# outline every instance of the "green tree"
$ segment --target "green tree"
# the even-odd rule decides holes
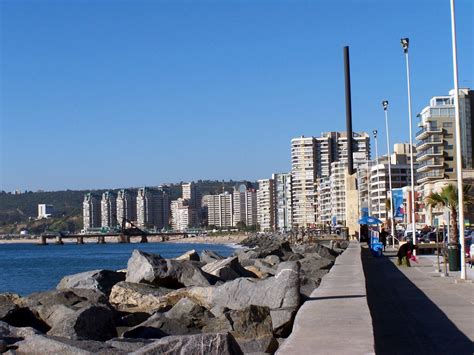
[[[450,184],[442,188],[439,193],[432,192],[425,200],[427,204],[432,207],[447,207],[450,211],[451,219],[450,223],[453,231],[452,242],[457,244],[459,241],[458,214],[458,190],[454,185]],[[470,193],[473,185],[463,185],[463,191],[464,203],[466,206],[472,204],[474,201],[473,197]]]

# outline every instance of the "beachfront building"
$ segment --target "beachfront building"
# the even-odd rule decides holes
[[[169,226],[170,214],[170,206],[169,195],[162,189],[156,189],[144,187],[138,190],[136,202],[137,202],[137,223],[138,227],[154,228],[161,229]]]
[[[131,221],[136,221],[136,209],[137,205],[136,201],[136,197],[133,193],[132,195],[128,190],[122,189],[118,191],[116,200],[117,218],[117,222],[121,225],[124,219]]]
[[[291,173],[280,173],[271,175],[274,182],[274,199],[275,221],[275,226],[277,230],[282,231],[286,231],[291,229],[292,223],[292,182]]]
[[[116,194],[110,191],[107,191],[102,194],[101,205],[101,227],[114,227],[117,225],[116,206],[116,201],[117,197]]]
[[[258,224],[261,231],[269,232],[275,230],[275,208],[274,189],[275,187],[273,179],[262,179],[258,180],[257,201],[257,206]]]
[[[194,227],[198,225],[197,218],[198,218],[196,209],[192,208],[189,204],[189,200],[180,198],[171,202],[171,225],[173,230],[180,231],[185,231],[190,227]]]
[[[203,205],[207,206],[208,222],[208,226],[214,226],[220,228],[228,228],[233,226],[233,195],[228,192],[226,192],[216,195],[207,195],[203,196]]]
[[[84,195],[83,206],[83,231],[87,231],[94,228],[99,228],[101,225],[101,221],[100,217],[101,213],[100,208],[100,200],[98,196],[92,193],[88,193]]]
[[[244,183],[238,185],[234,187],[233,196],[233,226],[237,226],[243,223],[247,227],[255,226],[256,227],[258,223],[257,218],[257,192],[250,183]]]

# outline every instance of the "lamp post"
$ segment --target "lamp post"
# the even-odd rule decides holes
[[[459,103],[458,71],[457,62],[456,34],[455,17],[455,11],[454,0],[450,0],[451,10],[452,43],[453,61],[454,90],[455,122],[456,155],[457,191],[458,189],[458,209],[459,241],[461,245],[461,258],[460,262],[461,270],[460,279],[466,280],[465,250],[464,233],[464,209],[462,163],[461,140],[460,134],[461,134],[460,122]]]
[[[379,190],[379,175],[378,156],[378,143],[377,138],[378,132],[377,130],[373,130],[374,139],[375,143],[375,148],[376,168],[376,190],[375,188],[377,199],[377,218],[381,219],[380,218],[380,209]]]
[[[394,217],[393,208],[392,185],[391,166],[390,143],[389,136],[388,113],[388,101],[384,100],[382,103],[385,115],[386,133],[387,147],[388,167],[389,183],[390,205],[391,228],[392,242],[392,246],[395,247],[395,232]]]
[[[413,244],[416,245],[417,244],[416,235],[415,206],[415,200],[414,177],[414,161],[413,148],[412,125],[412,119],[411,96],[410,78],[408,50],[409,46],[409,38],[401,38],[401,44],[405,55],[406,63],[407,88],[408,100],[409,127],[409,132],[410,156],[411,178],[411,210],[412,228]]]

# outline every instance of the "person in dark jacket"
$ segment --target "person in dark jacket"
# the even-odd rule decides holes
[[[383,250],[384,252],[386,247],[387,241],[388,233],[383,227],[380,233],[379,238],[380,241],[383,245]]]
[[[408,242],[400,246],[398,251],[397,254],[397,259],[398,257],[397,264],[400,266],[405,266],[410,267],[410,258],[413,252],[416,248],[411,241],[408,241]]]

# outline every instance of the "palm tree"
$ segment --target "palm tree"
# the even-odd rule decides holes
[[[435,207],[439,207],[439,206],[448,208],[450,210],[451,220],[450,222],[453,230],[452,242],[457,244],[459,241],[458,218],[458,191],[455,186],[450,184],[442,188],[439,193],[432,193],[426,198],[426,202],[428,206]],[[470,193],[473,185],[464,185],[463,188],[464,204],[469,205],[474,202],[474,198]]]

